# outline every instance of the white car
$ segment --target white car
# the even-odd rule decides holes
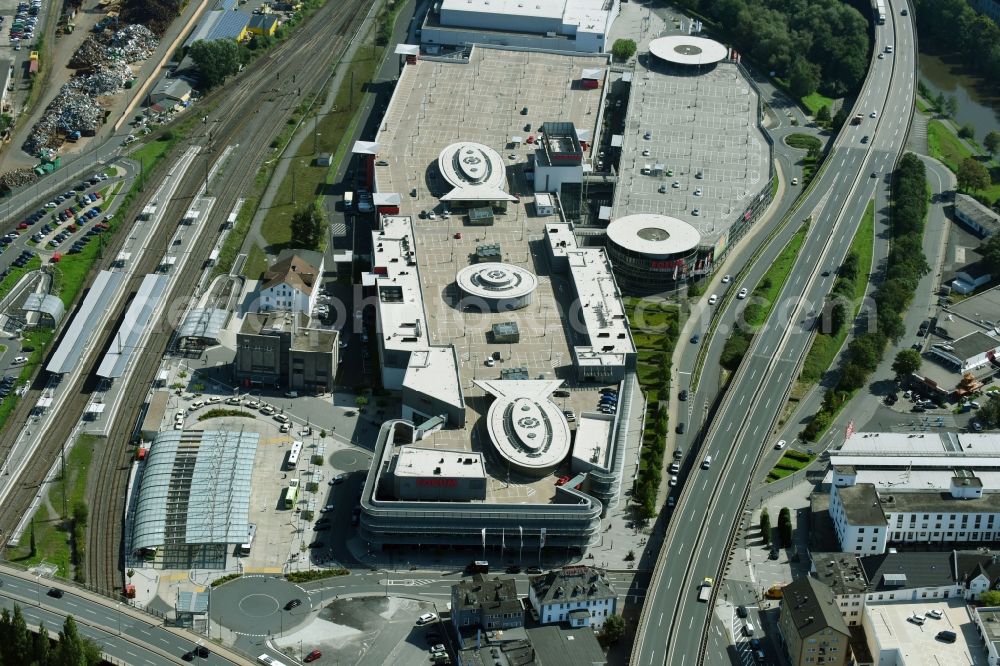
[[[669,486],[671,487],[675,487],[677,485],[678,481],[678,477],[676,476],[672,476],[669,482]]]
[[[488,367],[494,367],[495,365],[495,360],[492,358],[487,358],[485,361],[485,365]]]
[[[672,187],[675,188],[680,188],[681,185],[680,182],[675,180],[675,181],[672,182]]]
[[[781,450],[785,448],[786,446],[786,440],[780,440],[775,444],[774,448],[777,450]]]
[[[647,157],[650,156],[650,152],[647,148],[647,150],[643,150],[642,155]]]
[[[942,619],[943,615],[942,611],[935,609],[933,609],[926,612],[926,615],[935,619]]]
[[[425,613],[420,616],[417,621],[417,625],[424,625],[436,621],[439,617],[434,613]]]
[[[429,213],[428,211],[428,219],[434,220],[438,217],[434,211],[430,211]]]
[[[799,181],[797,177],[793,177],[791,183],[793,186],[797,186]]]
[[[745,288],[741,288],[737,295],[738,300],[739,299],[744,299],[746,298],[748,294],[748,290]]]
[[[208,398],[207,402],[210,404],[217,404],[222,402],[222,398],[218,396],[213,396],[209,398]]]
[[[732,277],[728,274],[727,274],[722,278],[721,282],[724,284],[727,284],[731,282]]]
[[[28,361],[27,357],[22,356],[18,356],[13,359],[12,363],[16,365],[19,364],[23,364],[27,362]]]
[[[716,294],[712,294],[709,298],[708,300],[708,304],[711,305],[715,305],[718,301],[718,297]]]
[[[876,111],[872,111],[870,114],[870,118],[875,118],[877,117],[877,113]]]
[[[700,188],[696,189],[693,191],[694,196],[701,196],[702,194],[702,189]]]

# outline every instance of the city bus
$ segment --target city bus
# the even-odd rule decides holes
[[[299,487],[299,479],[292,479],[288,487],[286,488],[284,500],[284,509],[293,509],[297,500]]]
[[[293,441],[288,457],[285,469],[292,470],[296,469],[302,449],[303,442],[299,441]]]
[[[256,531],[256,525],[250,523],[247,541],[239,546],[239,556],[249,556],[251,551],[252,546]]]

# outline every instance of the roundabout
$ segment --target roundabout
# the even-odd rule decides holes
[[[313,609],[308,593],[298,586],[279,577],[260,575],[247,575],[223,584],[211,590],[210,613],[211,620],[237,634],[250,637],[279,636],[309,620]],[[285,611],[286,604],[295,599],[301,600],[301,604]]]

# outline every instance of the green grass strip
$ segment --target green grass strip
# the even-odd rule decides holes
[[[849,257],[852,253],[858,257],[858,275],[852,286],[851,294],[855,305],[844,326],[834,335],[819,333],[815,336],[805,359],[799,380],[807,385],[815,384],[830,367],[840,350],[860,310],[867,288],[869,275],[871,274],[874,248],[874,201],[869,201],[862,219],[848,252]]]

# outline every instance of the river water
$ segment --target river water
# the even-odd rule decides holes
[[[959,126],[970,122],[975,128],[975,138],[981,144],[984,136],[990,131],[995,130],[1000,131],[1000,86],[995,81],[992,85],[985,79],[977,75],[969,74],[956,57],[948,56],[943,57],[919,53],[920,78],[935,95],[940,91],[949,96],[955,96],[958,102],[958,109],[955,120]]]

